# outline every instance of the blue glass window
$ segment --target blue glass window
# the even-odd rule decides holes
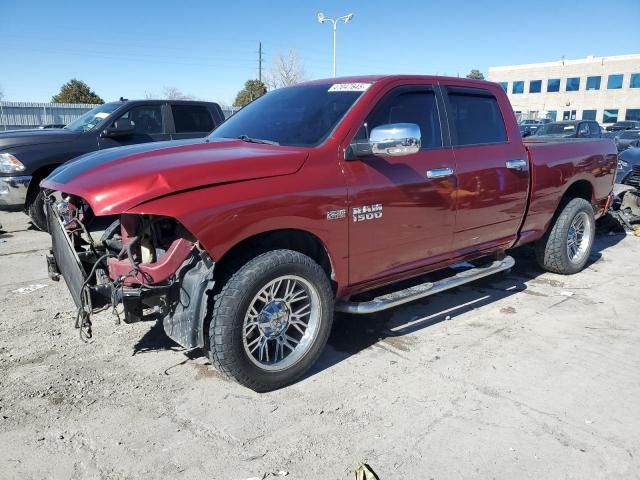
[[[640,73],[633,73],[632,75],[631,73],[630,84],[630,88],[640,88]]]
[[[601,82],[601,76],[589,76],[588,78],[587,76],[587,81],[586,90],[600,90]]]
[[[640,109],[627,109],[626,112],[625,120],[632,121],[640,121]],[[633,87],[636,88],[638,87]]]
[[[529,93],[540,93],[541,91],[542,80],[531,80],[530,83]]]
[[[614,123],[618,121],[618,109],[606,109],[608,110],[604,110],[603,117],[603,123]]]
[[[508,82],[499,82],[500,87],[506,92],[508,91]]]
[[[514,81],[513,84],[512,89],[512,93],[515,94],[522,94],[524,91],[524,81]]]
[[[610,89],[620,89],[622,88],[623,80],[623,74],[613,74],[608,76],[607,88]]]
[[[580,86],[580,78],[578,77],[571,77],[566,79],[566,91],[578,91]]]
[[[560,79],[549,79],[547,83],[547,92],[559,92],[560,88]]]

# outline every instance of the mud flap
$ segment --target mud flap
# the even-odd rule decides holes
[[[185,348],[203,347],[205,343],[204,334],[204,323],[206,318],[209,298],[214,286],[214,279],[213,275],[215,264],[206,253],[196,253],[187,260],[176,273],[176,286],[172,288],[168,304],[168,312],[163,319],[164,330],[170,338]]]

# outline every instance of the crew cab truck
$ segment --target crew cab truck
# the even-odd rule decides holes
[[[203,347],[209,354],[212,364],[233,379],[257,391],[269,391],[294,382],[316,361],[328,338],[335,310],[360,315],[383,310],[511,268],[515,261],[506,253],[515,246],[533,243],[542,268],[562,274],[574,274],[584,267],[592,248],[596,219],[608,209],[616,166],[616,148],[610,139],[542,140],[523,143],[508,98],[497,84],[473,80],[430,76],[370,76],[315,81],[273,91],[247,105],[198,144],[157,148],[149,144],[124,151],[115,158],[97,151],[58,169],[41,184],[45,191],[52,250],[47,262],[52,278],[63,276],[78,307],[77,327],[87,334],[93,311],[121,303],[125,322],[160,318],[168,336],[184,347]],[[431,272],[439,278],[393,287]]]
[[[31,129],[0,132],[0,210],[23,210],[28,213],[34,226],[42,230],[47,229],[43,203],[44,197],[39,188],[39,183],[61,164],[80,155],[97,150],[142,143],[205,137],[225,119],[219,104],[208,102],[165,100],[123,100],[107,103],[91,110],[61,129]]]

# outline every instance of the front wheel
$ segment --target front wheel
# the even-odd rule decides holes
[[[290,384],[302,376],[318,358],[327,340],[331,327],[333,315],[333,293],[327,276],[320,266],[306,255],[290,250],[274,250],[258,256],[234,272],[215,298],[209,337],[210,357],[213,365],[229,377],[254,390],[261,392],[273,390]]]
[[[582,270],[587,263],[593,244],[595,232],[595,220],[593,208],[589,202],[581,198],[574,198],[567,203],[555,220],[550,229],[535,245],[537,261],[542,268],[555,273],[564,274],[573,274]]]
[[[38,190],[37,194],[31,196],[26,206],[26,210],[34,227],[41,231],[48,231],[48,226],[45,211],[45,199],[43,190]]]

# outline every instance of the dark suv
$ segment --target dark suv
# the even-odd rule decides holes
[[[606,127],[606,131],[620,131],[636,129],[640,129],[640,121],[618,121],[611,125]]]
[[[570,120],[568,121],[561,121],[549,123],[540,126],[531,138],[545,137],[562,138],[600,138],[603,134],[600,126],[596,121],[590,120]]]
[[[80,155],[97,150],[142,143],[204,137],[225,120],[219,104],[207,102],[163,100],[123,100],[100,105],[61,129],[40,129],[0,132],[0,211],[25,209],[38,229],[46,229],[43,205],[43,197],[38,187],[39,183],[61,164]]]

